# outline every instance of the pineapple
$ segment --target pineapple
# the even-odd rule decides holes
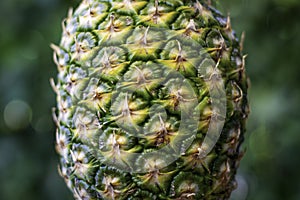
[[[53,111],[54,120],[57,126],[56,139],[56,149],[60,157],[59,172],[74,195],[75,199],[88,200],[104,199],[109,200],[145,200],[200,199],[211,200],[228,199],[232,190],[236,189],[235,175],[243,152],[239,149],[244,137],[246,119],[248,114],[247,91],[247,78],[245,74],[245,57],[242,53],[242,46],[231,27],[230,19],[225,17],[212,7],[209,1],[153,0],[148,1],[138,0],[83,0],[75,11],[70,9],[68,16],[62,23],[63,32],[60,45],[51,45],[54,51],[54,61],[58,68],[57,84],[51,79],[52,86],[57,95],[57,109]]]

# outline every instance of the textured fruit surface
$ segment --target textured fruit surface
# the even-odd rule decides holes
[[[70,10],[68,17],[62,22],[63,32],[60,44],[51,46],[54,50],[54,60],[58,68],[57,83],[51,82],[57,95],[57,108],[53,115],[57,126],[57,140],[56,149],[60,156],[59,172],[77,199],[150,199],[205,199],[210,200],[228,199],[232,190],[237,186],[234,179],[242,154],[240,148],[245,130],[245,122],[248,113],[247,94],[247,78],[245,74],[245,58],[242,54],[242,46],[232,30],[229,18],[223,16],[205,1],[181,1],[177,0],[159,1],[135,1],[131,0],[117,1],[84,0],[75,11]]]

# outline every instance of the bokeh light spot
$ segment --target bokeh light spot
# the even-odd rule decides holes
[[[9,129],[14,130],[19,130],[23,129],[27,127],[31,121],[32,117],[32,110],[30,106],[25,102],[21,100],[11,100],[6,106],[4,110],[4,119],[5,123]]]

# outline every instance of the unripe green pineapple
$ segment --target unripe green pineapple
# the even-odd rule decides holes
[[[156,0],[147,1],[137,0],[83,0],[75,12],[71,9],[68,16],[62,23],[63,32],[60,44],[51,46],[54,50],[54,60],[58,68],[57,83],[51,82],[57,95],[57,108],[53,115],[57,125],[56,148],[60,156],[59,171],[76,198],[82,200],[94,199],[117,200],[180,200],[194,199],[215,200],[228,199],[232,190],[236,188],[235,176],[242,154],[240,147],[244,137],[246,119],[248,114],[247,93],[247,78],[245,74],[245,57],[242,53],[242,46],[231,28],[230,19],[223,16],[206,1]]]

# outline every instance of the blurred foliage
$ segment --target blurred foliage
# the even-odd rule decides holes
[[[7,200],[54,200],[67,200],[73,198],[55,169],[58,162],[54,148],[55,130],[51,117],[51,109],[55,104],[55,97],[49,84],[49,77],[56,77],[56,68],[52,60],[52,50],[48,47],[51,42],[58,43],[61,31],[60,22],[66,15],[69,7],[77,5],[80,0],[0,0],[0,9],[0,134],[0,199]],[[246,31],[245,52],[248,56],[247,61],[247,71],[251,81],[251,85],[249,97],[251,105],[251,114],[248,121],[246,141],[243,146],[246,150],[237,178],[239,186],[232,196],[232,200],[264,200],[268,199],[277,200],[285,199],[294,200],[300,199],[300,159],[298,155],[300,140],[299,134],[300,128],[300,108],[299,104],[300,100],[299,80],[300,68],[298,63],[300,42],[300,0],[228,0],[218,2],[217,7],[225,13],[230,12],[232,23],[237,35],[241,35],[242,31]]]

